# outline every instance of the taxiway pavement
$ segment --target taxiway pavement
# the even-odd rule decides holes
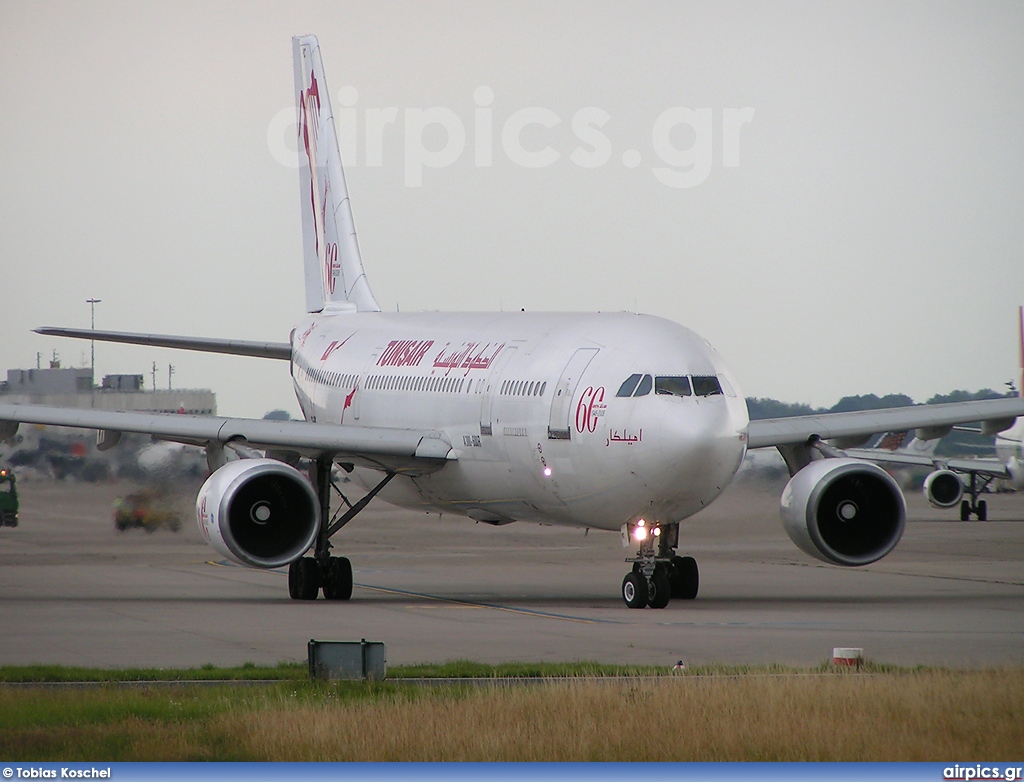
[[[908,495],[910,517],[903,541],[892,555],[866,568],[841,569],[808,558],[787,539],[777,515],[782,484],[743,476],[723,497],[681,528],[682,549],[698,558],[702,577],[696,601],[673,601],[665,610],[628,610],[619,596],[619,585],[628,568],[618,534],[518,524],[495,528],[457,517],[419,514],[376,503],[335,538],[336,552],[352,559],[357,584],[352,601],[303,603],[288,599],[285,575],[218,563],[189,516],[181,532],[114,531],[111,512],[112,499],[131,490],[129,484],[21,483],[21,526],[0,529],[0,665],[41,663],[102,667],[184,667],[305,660],[308,639],[384,641],[389,664],[469,659],[485,662],[583,660],[672,666],[673,662],[814,665],[828,658],[834,646],[863,647],[868,658],[881,662],[975,667],[1024,664],[1024,494],[989,495],[990,522],[959,523],[954,512],[932,510],[917,493]]]

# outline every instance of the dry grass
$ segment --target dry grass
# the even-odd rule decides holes
[[[441,687],[286,684],[240,689],[188,687],[165,690],[68,692],[0,691],[0,757],[67,760],[632,761],[789,761],[940,761],[955,757],[1015,761],[1024,745],[1024,669],[1000,671],[938,671],[865,674],[707,676],[615,681],[582,678],[541,684]]]
[[[507,687],[458,694],[439,691],[411,701],[401,697],[346,704],[293,705],[283,702],[262,711],[222,715],[217,722],[250,755],[265,760],[458,761],[790,761],[936,761],[956,756],[1014,760],[1024,745],[1024,671],[1003,672],[939,672],[864,677],[855,675],[777,677],[695,678],[615,684],[583,680],[527,687]]]

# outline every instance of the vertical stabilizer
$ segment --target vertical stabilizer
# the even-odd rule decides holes
[[[305,280],[307,312],[318,312],[332,302],[352,302],[359,311],[380,311],[368,284],[360,254],[318,42],[315,36],[293,37],[294,74],[297,110],[298,144]]]
[[[1020,374],[1018,378],[1018,397],[1024,397],[1024,306],[1019,306],[1019,338],[1020,360]]]

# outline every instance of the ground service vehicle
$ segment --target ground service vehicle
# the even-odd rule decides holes
[[[175,509],[171,498],[161,491],[150,489],[144,489],[116,499],[114,503],[114,525],[119,532],[132,528],[141,528],[151,533],[162,526],[176,533],[181,529],[181,518]]]
[[[18,499],[14,473],[7,469],[0,469],[0,526],[16,527],[18,523]]]

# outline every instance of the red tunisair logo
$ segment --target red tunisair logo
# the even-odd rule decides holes
[[[334,293],[341,266],[338,259],[339,250],[337,242],[328,242],[325,237],[330,187],[328,172],[324,170],[322,174],[322,184],[318,175],[319,163],[318,146],[320,130],[321,97],[318,83],[314,72],[310,71],[308,87],[300,92],[299,102],[300,114],[299,131],[300,141],[307,157],[310,177],[310,189],[309,196],[313,222],[314,248],[322,266],[324,291],[330,295]]]

